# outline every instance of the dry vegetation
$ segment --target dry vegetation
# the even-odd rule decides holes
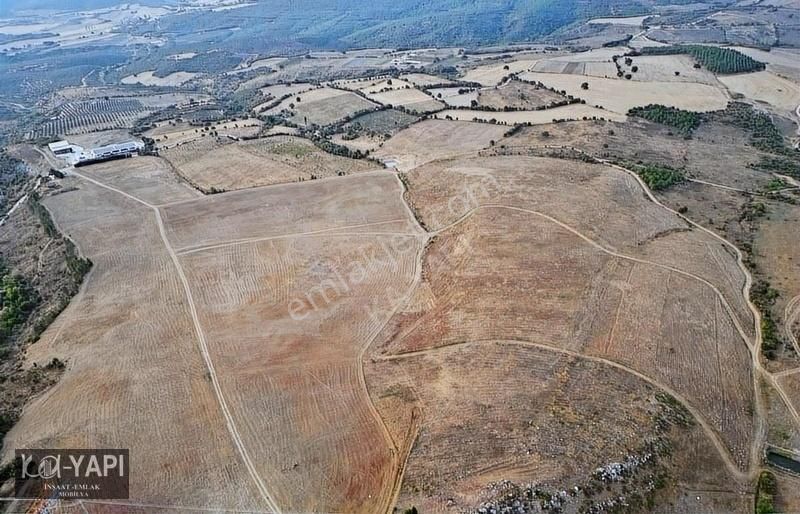
[[[794,82],[778,76],[768,71],[727,76],[723,76],[718,79],[733,92],[739,94],[756,101],[768,104],[774,108],[776,112],[784,116],[793,116],[800,103],[800,85]]]
[[[547,106],[565,99],[562,95],[539,86],[515,80],[511,80],[502,85],[492,88],[478,90],[477,102],[479,106],[500,110],[508,108],[529,110]]]
[[[507,129],[502,127],[483,124],[442,120],[428,120],[415,124],[395,135],[373,154],[378,158],[395,160],[398,164],[397,169],[402,170],[409,170],[424,163],[443,158],[450,157],[478,150],[489,146],[492,140],[499,140]]]
[[[533,72],[528,72],[520,75],[522,79],[541,82],[545,85],[586,100],[588,104],[602,106],[609,110],[624,114],[634,107],[652,104],[660,104],[695,111],[710,111],[722,109],[727,105],[728,99],[719,87],[696,83],[654,82],[645,82],[613,78],[586,77],[579,75]],[[583,82],[588,82],[588,89],[580,88]]]
[[[286,113],[290,121],[299,125],[308,125],[313,124],[322,126],[337,122],[356,113],[375,108],[377,104],[373,103],[352,92],[325,87],[318,89],[314,89],[286,99],[276,106],[263,112],[265,115]]]
[[[95,266],[70,306],[26,352],[26,369],[55,357],[68,363],[59,383],[29,404],[6,440],[6,462],[10,447],[125,447],[136,457],[129,507],[84,503],[87,512],[146,512],[150,506],[269,512],[384,512],[415,507],[421,512],[466,512],[509,505],[520,511],[536,511],[516,501],[551,502],[562,489],[568,512],[599,512],[621,496],[630,512],[753,512],[754,485],[764,444],[800,445],[800,372],[789,340],[774,363],[761,358],[765,316],[774,316],[787,339],[800,330],[796,192],[773,192],[796,183],[757,167],[769,154],[754,147],[751,134],[709,114],[689,133],[626,115],[631,107],[659,104],[697,111],[723,109],[732,93],[788,117],[800,101],[799,86],[778,72],[798,68],[787,52],[773,54],[768,71],[718,78],[683,55],[635,56],[620,79],[613,58],[625,49],[605,48],[579,53],[462,54],[442,51],[442,62],[475,88],[423,72],[391,77],[374,73],[393,59],[432,58],[434,51],[313,53],[306,58],[250,61],[238,70],[265,100],[254,108],[259,117],[198,127],[173,118],[144,133],[155,139],[161,157],[139,157],[80,168],[43,200],[58,224]],[[680,178],[651,198],[633,169],[666,168]],[[752,290],[750,275],[776,291],[759,324],[747,296]],[[795,477],[780,475],[776,504],[787,511],[800,506]],[[346,77],[349,65],[371,71],[368,78],[325,81],[326,76]],[[346,150],[329,143],[370,151],[375,161],[345,158]],[[599,478],[618,463],[629,468],[623,480]],[[570,95],[587,102],[544,109]],[[60,248],[37,248],[42,261]],[[744,251],[705,230],[689,220],[712,229]],[[248,69],[270,68],[255,79]]]
[[[488,122],[494,120],[499,123],[510,125],[519,124],[532,124],[536,125],[549,124],[559,120],[571,120],[600,119],[619,121],[624,121],[628,118],[622,114],[582,104],[574,104],[542,110],[498,112],[466,109],[452,110],[447,110],[439,112],[434,115],[437,119],[449,119],[465,121],[473,121],[480,120]]]
[[[207,193],[315,179],[362,172],[378,169],[379,164],[332,155],[321,150],[308,140],[291,136],[272,136],[248,141],[226,141],[212,142],[207,138],[187,144],[162,152],[162,156],[171,163],[179,174],[196,187]],[[226,163],[223,168],[219,163]]]

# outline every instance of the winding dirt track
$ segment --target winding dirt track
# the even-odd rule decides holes
[[[505,209],[534,215],[545,219],[572,233],[593,247],[613,257],[664,269],[698,281],[713,290],[725,307],[745,344],[752,355],[754,350],[736,315],[720,290],[711,283],[699,276],[674,267],[622,254],[605,247],[569,225],[541,212],[499,204],[485,204],[474,208],[453,222],[431,233],[437,235],[452,229],[467,220],[480,210],[487,209]],[[496,340],[535,347],[606,364],[630,373],[677,398],[694,416],[713,443],[732,475],[742,481],[747,481],[755,477],[752,471],[741,472],[727,448],[716,431],[702,413],[696,409],[681,395],[668,386],[634,369],[611,360],[587,355],[547,345],[513,340]],[[391,360],[429,353],[448,346],[479,343],[480,341],[457,343],[424,350],[380,357],[375,358],[379,360]]]
[[[753,481],[759,472],[761,451],[766,441],[766,408],[762,399],[760,378],[763,377],[776,391],[792,416],[795,427],[800,431],[800,416],[774,375],[764,368],[761,362],[761,348],[763,341],[761,329],[761,314],[750,298],[750,292],[753,282],[752,276],[744,263],[744,258],[740,249],[723,237],[699,224],[660,202],[653,194],[638,174],[633,171],[605,160],[599,160],[602,164],[626,173],[635,179],[648,199],[657,205],[719,241],[734,252],[737,258],[737,264],[746,280],[741,292],[753,316],[754,324],[755,340],[751,341],[741,325],[740,321],[720,291],[715,286],[704,279],[680,269],[620,254],[604,247],[573,228],[551,217],[539,212],[496,204],[479,206],[464,215],[450,224],[430,233],[436,235],[468,219],[477,209],[491,207],[512,209],[544,217],[576,235],[600,250],[616,257],[656,266],[673,271],[700,281],[715,291],[730,314],[736,328],[750,352],[752,361],[756,411],[754,417],[755,424],[754,435],[750,450],[750,462],[747,470],[743,472],[738,468],[716,432],[695,408],[668,388],[648,377],[613,361],[607,361],[606,364],[628,371],[679,398],[695,417],[719,451],[721,457],[735,478],[742,481]],[[793,301],[800,302],[800,296]]]
[[[412,357],[434,353],[443,349],[455,347],[492,344],[504,344],[529,347],[552,352],[613,367],[630,374],[669,394],[681,402],[698,422],[716,448],[724,462],[729,472],[739,480],[746,481],[750,478],[749,473],[741,471],[733,460],[723,441],[702,413],[696,409],[681,395],[673,389],[632,368],[608,359],[589,355],[553,346],[528,341],[497,339],[487,340],[463,341],[450,343],[427,349],[383,356],[375,357],[376,360],[388,361],[406,359]]]
[[[512,340],[492,340],[496,343],[530,346],[608,365],[627,372],[676,397],[693,415],[717,449],[727,468],[736,479],[742,481],[753,481],[759,470],[761,449],[766,438],[765,409],[760,392],[760,377],[764,378],[778,393],[790,412],[797,428],[800,429],[800,417],[775,377],[764,368],[760,359],[762,340],[760,325],[761,314],[750,300],[750,289],[754,280],[744,264],[742,252],[734,245],[716,233],[703,227],[659,201],[635,172],[606,161],[600,161],[605,165],[624,172],[636,179],[645,194],[652,202],[720,241],[735,252],[739,268],[746,278],[742,293],[752,313],[755,324],[755,340],[751,341],[719,289],[701,277],[677,268],[621,254],[600,244],[575,229],[548,215],[535,211],[496,204],[478,206],[451,224],[432,232],[427,232],[417,223],[416,235],[420,240],[420,249],[415,260],[414,278],[405,295],[400,298],[383,325],[377,328],[365,342],[359,354],[358,362],[360,382],[372,415],[380,427],[392,455],[392,464],[395,476],[390,491],[386,491],[376,506],[376,511],[391,512],[402,486],[403,468],[411,444],[398,447],[369,395],[363,368],[364,356],[379,334],[398,310],[406,304],[422,281],[422,264],[426,243],[434,236],[453,227],[467,219],[479,209],[496,208],[510,209],[542,217],[569,231],[597,249],[615,257],[662,268],[699,281],[714,291],[723,303],[750,352],[752,358],[756,396],[755,433],[750,452],[750,464],[745,471],[740,470],[716,431],[699,411],[669,387],[636,370],[610,360],[531,342]],[[161,237],[184,287],[200,349],[221,410],[226,420],[227,428],[240,456],[265,503],[272,512],[280,513],[280,509],[256,470],[229,410],[212,362],[189,285],[179,260],[178,253],[190,253],[206,247],[173,249],[167,238],[159,207],[70,169],[70,174],[135,201],[153,210]],[[787,321],[800,317],[800,295],[786,306]],[[377,357],[375,359],[398,359],[438,350],[434,348],[417,352]],[[405,187],[401,184],[401,196],[411,218],[417,220],[405,197]],[[226,242],[217,246],[224,246],[253,242],[243,240]],[[291,236],[311,236],[328,232],[324,230]],[[800,346],[794,334],[789,337],[796,349]],[[484,344],[490,341],[471,341],[456,344]]]

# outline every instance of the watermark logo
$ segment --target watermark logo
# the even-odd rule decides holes
[[[129,495],[129,450],[125,449],[17,449],[15,453],[15,497],[30,499],[127,499]]]

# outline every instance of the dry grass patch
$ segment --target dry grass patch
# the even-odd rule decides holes
[[[721,292],[748,336],[752,336],[754,322],[742,294],[745,277],[738,268],[735,255],[708,234],[690,228],[684,221],[652,203],[644,196],[638,183],[629,174],[604,166],[563,160],[517,156],[502,157],[468,157],[435,162],[422,166],[409,173],[407,178],[412,192],[410,199],[424,222],[432,230],[446,226],[467,214],[478,205],[489,204],[536,210],[559,220],[606,248],[612,248],[621,253],[685,271],[714,284]],[[744,350],[744,340],[739,344]]]
[[[168,206],[162,209],[167,234],[176,250],[223,244],[233,241],[280,237],[290,234],[328,231],[406,233],[413,230],[414,225],[402,203],[398,180],[388,172],[383,171],[365,175],[356,175],[326,180],[249,189],[220,194]]]
[[[407,109],[416,112],[430,112],[443,108],[444,104],[435,100],[430,96],[414,88],[408,89],[395,89],[388,91],[371,94],[369,94],[369,98],[384,105],[403,106]]]
[[[480,83],[485,86],[493,86],[498,84],[509,74],[521,72],[531,69],[538,60],[526,59],[524,60],[519,60],[482,65],[476,67],[467,71],[462,78],[463,81]]]
[[[208,139],[210,131],[215,131],[219,136],[250,137],[257,135],[261,130],[263,123],[255,118],[248,118],[240,120],[212,123],[207,127],[192,125],[181,122],[167,123],[145,132],[145,136],[154,139],[159,149],[163,150],[177,147],[188,142]]]
[[[740,292],[745,280],[736,265],[735,257],[707,234],[689,230],[684,222],[644,199],[639,186],[629,175],[601,166],[544,159],[494,157],[440,162],[415,169],[408,177],[412,202],[429,228],[446,227],[426,255],[423,271],[424,280],[409,305],[384,331],[384,353],[391,354],[414,351],[471,340],[519,339],[585,353],[619,362],[675,390],[696,407],[721,434],[733,460],[743,469],[749,462],[753,398],[750,353],[734,322],[750,328],[754,324]],[[525,301],[531,291],[535,291],[536,302]],[[721,290],[721,296],[703,280]],[[499,206],[537,211],[524,212]]]
[[[688,82],[718,86],[717,77],[711,72],[704,68],[694,68],[695,60],[690,55],[665,55],[663,56],[637,56],[632,58],[632,66],[637,66],[638,71],[631,74],[633,81],[654,82]],[[630,67],[623,65],[623,70],[628,72]],[[616,77],[616,72],[609,77]],[[619,63],[623,64],[623,58]]]
[[[417,87],[426,87],[431,85],[452,83],[452,81],[438,76],[422,73],[411,73],[409,74],[401,75],[401,78]]]
[[[374,108],[377,104],[369,101],[354,93],[332,88],[325,87],[301,93],[283,101],[277,106],[262,113],[276,115],[283,113],[287,115],[292,122],[301,125],[315,124],[320,126],[332,124],[356,113]]]
[[[476,151],[489,146],[492,140],[499,140],[507,129],[502,127],[483,124],[442,120],[426,120],[415,124],[400,132],[393,137],[374,153],[375,157],[383,159],[391,159],[397,162],[399,170],[409,170],[424,163],[439,159]]]
[[[292,136],[273,136],[253,140],[236,142],[224,141],[220,144],[208,145],[206,140],[195,142],[162,152],[163,157],[170,161],[179,173],[197,187],[206,192],[223,191],[336,176],[375,170],[378,166],[371,162],[333,155],[323,151],[306,139]]]
[[[266,99],[266,101],[256,106],[253,110],[256,113],[260,113],[279,99],[287,95],[296,95],[319,87],[312,84],[300,82],[301,83],[280,84],[272,85],[260,88],[261,93]]]
[[[464,121],[471,121],[480,120],[487,121],[494,120],[499,123],[508,125],[519,124],[532,124],[536,125],[552,123],[557,120],[568,120],[601,119],[617,121],[625,121],[627,117],[619,113],[598,108],[583,104],[573,104],[554,108],[541,110],[500,112],[462,109],[456,110],[446,110],[433,115],[438,119],[450,119]]]
[[[800,105],[800,85],[767,71],[753,73],[723,76],[718,79],[734,92],[756,101],[766,103],[773,107],[778,113],[784,116],[794,116],[796,110]]]
[[[440,100],[449,106],[458,107],[469,107],[473,101],[478,101],[478,90],[476,89],[459,87],[443,87],[428,90],[430,95]]]
[[[121,160],[117,160],[96,164],[81,168],[80,172],[101,182],[107,184],[152,204],[161,204],[194,198],[201,195],[173,172],[165,160],[153,157],[137,157]]]
[[[589,78],[578,75],[531,72],[521,74],[520,78],[531,81],[538,81],[555,89],[585,100],[588,104],[597,105],[624,115],[633,107],[651,104],[660,104],[695,111],[708,111],[724,109],[727,104],[727,97],[719,88],[703,84],[685,83],[642,82],[622,79]],[[588,91],[581,88],[582,82],[588,82]]]
[[[27,407],[21,419],[8,438],[6,448],[48,447],[53,448],[129,448],[135,462],[130,485],[130,502],[200,508],[250,510],[266,510],[231,440],[201,357],[187,300],[173,263],[162,242],[152,210],[120,195],[81,181],[70,180],[79,190],[48,197],[45,202],[60,227],[70,234],[94,265],[82,292],[27,352],[31,363],[57,357],[69,363],[61,380],[44,396]]]
[[[565,99],[562,95],[536,85],[513,80],[499,86],[492,88],[478,90],[477,103],[481,106],[501,110],[506,107],[517,109],[532,109],[548,106]]]

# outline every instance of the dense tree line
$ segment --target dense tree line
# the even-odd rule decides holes
[[[638,174],[651,190],[656,191],[661,191],[684,181],[684,174],[680,171],[666,166],[646,164],[634,167],[634,171]]]
[[[779,295],[778,291],[771,287],[769,283],[764,280],[757,280],[752,286],[750,294],[751,299],[761,313],[762,353],[768,358],[773,358],[776,350],[784,343],[779,334],[778,326],[772,314],[772,308]]]
[[[702,118],[699,113],[656,104],[651,104],[644,107],[635,107],[629,111],[628,115],[638,117],[675,128],[684,134],[689,135],[700,125]]]
[[[708,70],[715,73],[728,74],[760,71],[765,69],[765,64],[750,57],[736,50],[704,45],[673,45],[664,47],[646,47],[641,49],[641,53],[645,55],[663,55],[686,54],[691,55],[699,65],[705,66]]]

